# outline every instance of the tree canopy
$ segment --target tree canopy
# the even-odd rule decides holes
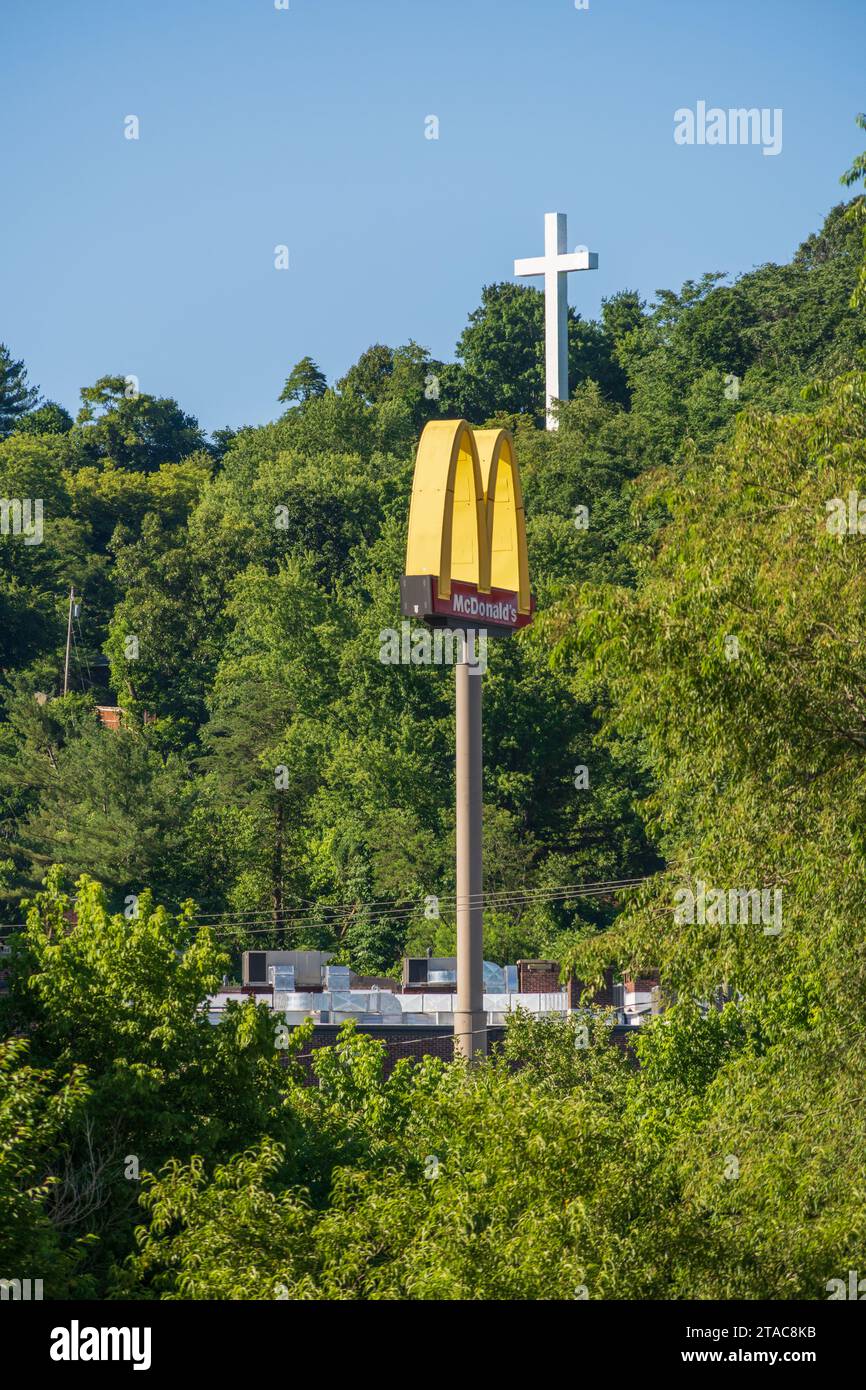
[[[179,404],[111,375],[84,389],[77,420],[29,386],[25,366],[0,348],[0,497],[42,500],[40,543],[10,529],[0,537],[0,917],[12,931],[11,984],[0,1011],[0,1247],[6,1264],[43,1270],[53,1296],[250,1299],[817,1298],[860,1257],[864,1232],[863,1060],[866,686],[866,370],[864,193],[856,191],[781,265],[763,265],[733,280],[716,270],[645,302],[628,288],[606,300],[599,322],[568,317],[572,392],[554,433],[543,429],[543,296],[529,286],[486,285],[448,363],[416,343],[371,345],[331,387],[310,356],[289,372],[275,421],[206,435]],[[492,646],[485,678],[485,885],[512,905],[484,910],[487,958],[551,957],[590,988],[604,973],[660,972],[666,1011],[635,1031],[634,1055],[610,1044],[609,1018],[511,1019],[502,1051],[479,1065],[387,1059],[382,1043],[347,1027],[334,1047],[313,1051],[307,1027],[284,1037],[269,1010],[248,999],[211,1023],[206,1001],[251,945],[322,948],[360,972],[395,974],[401,954],[454,950],[454,911],[428,916],[426,899],[453,900],[453,697],[447,669],[381,663],[380,634],[400,627],[399,590],[415,444],[424,421],[457,415],[514,428],[523,484],[536,618],[524,633]],[[778,895],[778,929],[712,912],[677,913],[684,892],[709,903],[712,892]],[[563,886],[630,877],[647,881],[608,899],[565,899]],[[866,170],[861,156],[842,180],[858,191]],[[67,631],[71,632],[71,682],[62,694]]]

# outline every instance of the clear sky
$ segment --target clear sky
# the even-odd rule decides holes
[[[588,317],[617,289],[673,288],[709,269],[736,274],[769,260],[784,260],[843,195],[837,178],[864,143],[853,116],[866,108],[866,0],[592,0],[585,12],[568,0],[296,0],[284,11],[269,0],[0,0],[0,117],[4,134],[0,275],[0,334],[45,394],[76,411],[79,387],[106,373],[135,374],[143,391],[174,396],[209,429],[268,420],[290,366],[309,352],[333,382],[370,343],[416,340],[447,359],[484,283],[511,278],[513,258],[541,254],[544,211],[568,213],[570,248],[583,243],[599,253],[599,271],[570,276],[570,302]],[[678,146],[674,141],[674,111],[698,104],[783,109],[783,146],[775,158],[756,146]],[[289,247],[289,271],[274,269],[274,247]],[[439,140],[425,139],[425,117],[439,118]],[[129,114],[141,122],[137,142],[123,135]]]

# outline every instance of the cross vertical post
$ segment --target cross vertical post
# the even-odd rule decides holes
[[[555,431],[557,422],[553,401],[569,400],[568,361],[567,274],[572,271],[598,269],[598,255],[581,248],[571,254],[567,252],[567,217],[565,213],[545,213],[545,243],[544,256],[514,260],[515,276],[543,276],[545,301],[545,392],[546,428]]]

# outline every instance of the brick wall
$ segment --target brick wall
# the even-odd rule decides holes
[[[382,1040],[386,1045],[385,1075],[390,1075],[397,1061],[404,1057],[421,1058],[425,1056],[436,1056],[447,1062],[453,1059],[453,1032],[449,1026],[436,1026],[413,1028],[363,1025],[356,1028],[356,1032]],[[340,1025],[317,1024],[299,1060],[311,1084],[315,1083],[311,1054],[322,1047],[335,1045]],[[488,1027],[488,1043],[491,1048],[500,1045],[504,1037],[505,1027]]]
[[[123,711],[120,707],[106,706],[97,706],[97,714],[103,726],[107,729],[114,730],[118,730],[122,727],[123,719]]]
[[[518,988],[520,993],[555,993],[562,989],[560,978],[560,968],[557,962],[546,960],[517,960]]]
[[[651,992],[659,983],[659,973],[656,971],[650,971],[639,977],[624,977],[624,981],[625,989],[629,992]]]
[[[612,1007],[614,1003],[613,990],[613,969],[605,969],[602,986],[591,994],[591,1003],[600,1007]],[[584,982],[571,977],[568,984],[569,1000],[569,1007],[574,1008],[580,1007],[581,996],[586,986]]]
[[[447,1062],[453,1058],[453,1032],[446,1026],[434,1026],[416,1029],[383,1027],[372,1025],[357,1027],[356,1031],[382,1040],[386,1046],[385,1076],[390,1075],[397,1061],[407,1056],[419,1059],[425,1056],[436,1056]],[[312,1054],[321,1047],[333,1046],[337,1040],[339,1025],[320,1025],[315,1026],[311,1037],[298,1060],[305,1072],[308,1084],[317,1084],[312,1065]],[[628,1052],[636,1031],[628,1026],[614,1026],[610,1031],[612,1044]],[[501,1047],[506,1031],[504,1026],[488,1027],[488,1044],[491,1052]]]

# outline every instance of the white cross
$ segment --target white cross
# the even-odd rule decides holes
[[[545,249],[544,256],[514,260],[514,276],[545,276],[545,366],[547,430],[557,429],[557,421],[551,403],[556,400],[569,400],[568,369],[567,272],[598,269],[598,255],[582,248],[572,253],[567,252],[567,219],[564,213],[545,213]]]

